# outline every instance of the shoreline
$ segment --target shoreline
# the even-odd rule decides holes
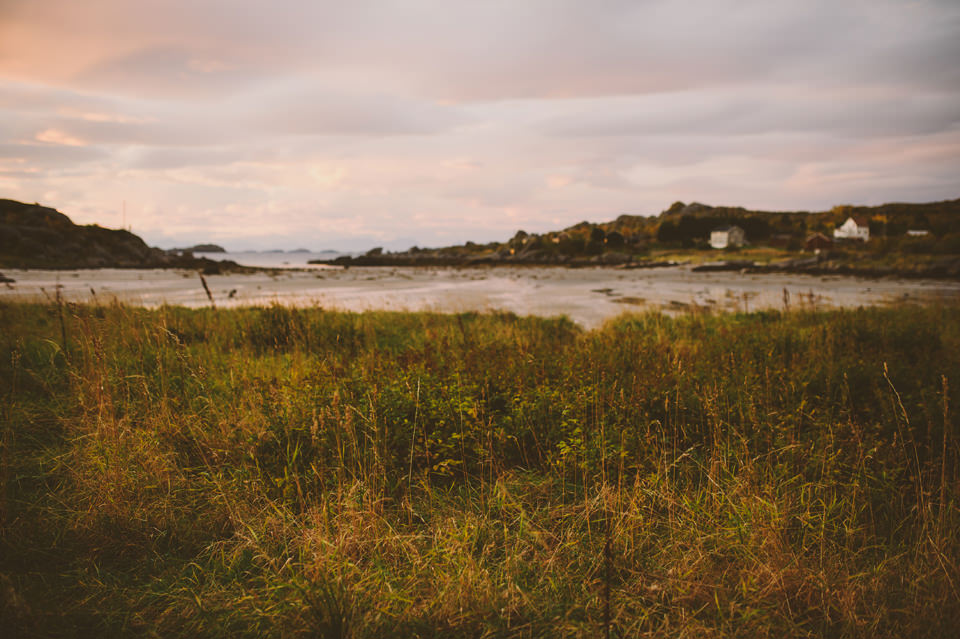
[[[333,260],[311,260],[309,265],[347,268],[356,267],[391,268],[494,268],[517,267],[581,269],[602,267],[631,270],[644,269],[654,269],[695,264],[694,270],[713,271],[743,271],[756,274],[806,274],[814,276],[837,275],[867,278],[900,278],[907,279],[960,280],[960,257],[950,256],[932,264],[920,264],[912,268],[891,266],[859,266],[855,263],[812,257],[800,257],[772,263],[760,263],[753,260],[715,260],[697,263],[690,260],[642,260],[600,259],[573,259],[546,261],[508,258],[498,259],[490,257],[471,258],[431,256],[398,257],[388,256],[375,256],[340,257]]]
[[[354,267],[347,269],[323,267],[203,275],[217,308],[275,305],[324,308],[351,311],[375,310],[457,312],[503,311],[547,317],[564,316],[589,329],[627,311],[657,311],[673,314],[691,311],[734,312],[804,308],[817,309],[881,306],[898,302],[922,302],[960,298],[960,282],[949,280],[884,278],[870,279],[835,274],[819,275],[783,273],[698,272],[690,264],[645,270],[596,266],[576,269],[506,265],[499,267]],[[16,270],[3,273],[16,281],[0,286],[0,301],[48,301],[58,293],[68,302],[94,303],[117,302],[149,307],[168,305],[203,307],[211,303],[201,283],[200,273],[193,270],[95,269],[71,271]]]

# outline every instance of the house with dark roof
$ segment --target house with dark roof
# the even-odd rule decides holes
[[[827,236],[822,233],[817,232],[809,235],[806,239],[804,245],[804,250],[818,252],[824,249],[828,249],[832,247],[833,241]]]

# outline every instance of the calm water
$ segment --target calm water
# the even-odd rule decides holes
[[[312,266],[307,263],[311,260],[322,259],[326,260],[333,259],[339,256],[350,254],[335,251],[307,252],[277,252],[255,251],[243,251],[239,252],[213,253],[194,253],[198,257],[205,257],[216,261],[231,260],[243,265],[266,268],[302,268]]]

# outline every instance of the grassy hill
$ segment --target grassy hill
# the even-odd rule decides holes
[[[65,215],[52,208],[5,199],[0,201],[0,268],[50,268],[149,267],[166,265],[166,251],[150,247],[139,237],[128,231],[104,228],[97,225],[78,226]]]
[[[35,269],[121,268],[193,268],[211,272],[242,269],[232,262],[220,262],[150,247],[138,236],[126,230],[110,229],[95,225],[75,225],[68,216],[52,208],[0,198],[0,268]]]
[[[937,264],[944,274],[953,270],[941,267],[945,256],[960,257],[960,204],[959,200],[919,204],[895,203],[872,207],[842,205],[823,212],[778,212],[749,210],[744,208],[676,202],[657,216],[622,215],[612,221],[597,223],[585,221],[564,229],[540,234],[518,231],[510,240],[480,245],[470,242],[463,245],[431,249],[413,248],[405,252],[385,253],[378,249],[356,258],[342,258],[334,262],[375,265],[420,264],[429,265],[480,263],[566,264],[570,265],[648,263],[677,258],[677,252],[683,252],[683,259],[699,260],[708,255],[718,256],[708,243],[710,232],[719,227],[737,225],[744,229],[749,246],[754,249],[772,249],[764,258],[786,257],[801,252],[808,234],[818,232],[829,235],[849,217],[865,218],[870,224],[872,239],[867,243],[846,243],[839,249],[848,255],[844,265],[880,256],[883,263],[902,270],[917,265]],[[907,236],[909,230],[928,231],[925,237]],[[907,256],[909,264],[898,263],[895,256]]]

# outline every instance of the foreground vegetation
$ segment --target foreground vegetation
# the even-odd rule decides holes
[[[960,380],[960,315],[955,307],[732,315],[626,316],[588,333],[566,321],[498,315],[352,314],[276,307],[230,311],[0,304],[0,406],[3,429],[0,459],[0,608],[5,636],[379,637],[384,636],[776,636],[950,636],[960,624],[960,517],[956,410]]]

